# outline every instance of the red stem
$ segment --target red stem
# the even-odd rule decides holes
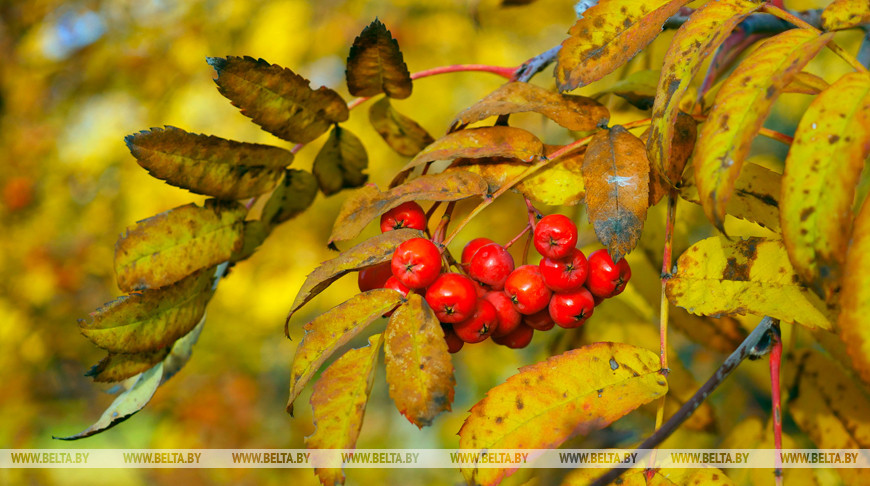
[[[504,245],[504,248],[507,249],[509,248],[524,235],[531,229],[531,224],[524,226],[524,229]]]
[[[772,394],[772,405],[775,453],[775,479],[777,486],[782,486],[782,464],[781,460],[782,440],[782,416],[781,403],[780,372],[782,356],[782,341],[778,332],[772,332],[772,342],[773,346],[771,350],[770,361],[770,367]]]

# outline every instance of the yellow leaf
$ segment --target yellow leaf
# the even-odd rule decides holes
[[[784,88],[784,92],[817,95],[829,87],[829,84],[823,79],[813,74],[803,71],[796,74],[795,78]]]
[[[385,364],[389,393],[401,414],[418,427],[431,425],[433,419],[444,410],[450,410],[454,395],[454,385],[453,366],[441,326],[434,313],[419,294],[410,293],[406,303],[398,308],[391,317],[385,332]]]
[[[646,475],[648,471],[644,468],[633,468],[622,475],[618,480],[611,483],[611,485],[626,486],[695,486],[700,485],[723,486],[734,485],[733,481],[720,470],[711,466],[699,469],[677,469],[671,468],[655,470],[651,478],[647,480]],[[587,486],[605,473],[602,469],[592,468],[578,468],[567,475],[561,486]]]
[[[371,24],[367,26],[353,42],[347,62],[346,76],[349,91],[353,96],[368,97],[384,92],[391,98],[402,99],[409,97],[412,91],[412,80],[397,42],[383,24],[376,18]]]
[[[859,176],[870,149],[870,76],[866,73],[850,73],[842,77],[817,97],[806,110],[798,126],[786,161],[782,184],[781,219],[783,238],[791,260],[798,274],[822,296],[832,296],[838,287],[852,224],[852,207]]]
[[[496,126],[467,129],[451,133],[433,142],[401,169],[407,171],[417,166],[428,162],[461,158],[508,157],[529,163],[544,154],[544,145],[535,135],[521,128],[505,126]]]
[[[434,141],[433,137],[421,126],[413,120],[395,110],[387,97],[383,97],[372,105],[369,111],[369,120],[373,127],[391,148],[401,155],[412,157]]]
[[[586,346],[550,358],[544,362],[521,368],[519,373],[508,378],[506,382],[491,389],[485,398],[474,406],[460,431],[460,449],[544,449],[557,447],[569,438],[603,428],[636,408],[665,394],[668,389],[667,381],[660,372],[658,355],[648,350],[625,344],[603,342]],[[481,468],[462,469],[463,474],[469,482],[486,485],[496,484],[504,477],[513,473],[517,469]]]
[[[580,18],[569,31],[570,37],[563,42],[559,54],[555,72],[560,91],[569,91],[600,79],[628,61],[651,42],[661,31],[664,22],[689,0],[600,0],[597,4],[586,10]]]
[[[666,288],[669,300],[676,305],[696,314],[705,315],[752,314],[772,317],[791,323],[798,323],[811,329],[817,327],[831,331],[831,323],[825,313],[825,306],[816,295],[800,284],[793,270],[781,241],[760,238],[732,241],[719,237],[711,237],[696,243],[682,254],[677,263],[677,272],[668,280]]]
[[[823,29],[827,31],[847,29],[861,25],[870,23],[870,7],[865,0],[834,0],[822,13],[821,20]]]
[[[315,430],[313,434],[305,438],[305,444],[308,449],[354,449],[362,424],[367,403],[371,390],[375,369],[383,339],[383,334],[376,334],[368,338],[369,345],[364,347],[347,351],[329,366],[314,385],[310,401],[313,410]],[[324,485],[342,484],[345,480],[341,467],[319,467],[315,464],[315,472]]]
[[[770,38],[744,59],[724,83],[717,95],[712,112],[702,126],[694,154],[695,179],[703,208],[708,218],[722,231],[728,201],[732,196],[734,185],[752,141],[781,91],[831,38],[833,34],[819,35],[812,31],[801,29],[792,29]]]
[[[88,371],[84,375],[92,377],[95,382],[116,382],[121,381],[145,371],[162,361],[169,354],[170,348],[167,347],[153,351],[149,351],[141,353],[119,353],[109,352],[106,357]]]
[[[732,428],[724,440],[719,446],[720,449],[775,449],[772,420],[765,425],[758,417],[749,417]],[[771,482],[773,465],[769,468],[727,468],[726,471],[737,484],[766,484]],[[783,468],[784,484],[795,485],[815,485],[814,477],[803,470],[795,468]],[[800,448],[789,434],[782,433],[782,449],[796,449]]]
[[[660,70],[643,70],[631,73],[623,79],[618,80],[599,94],[595,96],[596,100],[601,95],[608,93],[614,94],[624,99],[632,105],[642,110],[650,109],[653,105],[654,100],[656,96],[656,89],[660,75]]]
[[[853,367],[865,383],[870,384],[870,328],[867,324],[867,318],[870,314],[870,282],[867,275],[870,270],[870,203],[870,199],[866,199],[856,220],[852,241],[847,253],[840,300],[841,310],[838,322],[841,338],[844,342]]]

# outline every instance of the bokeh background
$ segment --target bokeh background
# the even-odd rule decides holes
[[[143,412],[110,431],[75,443],[57,442],[50,436],[75,434],[95,421],[113,397],[82,375],[103,353],[80,335],[75,321],[118,295],[112,265],[114,242],[127,224],[201,198],[152,178],[136,164],[123,143],[124,135],[164,124],[241,141],[291,146],[259,129],[217,92],[206,56],[248,55],[290,68],[319,85],[331,86],[349,99],[344,82],[344,62],[354,37],[377,16],[393,33],[412,72],[446,64],[473,63],[514,66],[562,41],[575,16],[570,0],[539,0],[529,5],[503,8],[498,0],[228,0],[4,1],[0,1],[0,348],[0,448],[300,448],[313,429],[307,390],[298,400],[294,419],[284,413],[290,364],[303,323],[356,292],[355,276],[345,277],[293,317],[291,342],[281,331],[286,312],[304,278],[318,263],[335,255],[324,245],[344,196],[318,197],[308,212],[278,228],[255,256],[235,268],[220,286],[209,307],[207,325],[186,368],[161,388]],[[379,369],[358,446],[373,448],[438,448],[458,445],[457,432],[471,405],[521,366],[543,360],[559,333],[551,333],[518,352],[488,344],[469,347],[456,358],[457,393],[453,412],[441,415],[432,427],[421,432],[399,415],[387,394],[383,368]],[[0,470],[2,484],[212,484],[318,484],[311,470]],[[504,82],[490,73],[457,73],[416,81],[412,96],[393,105],[437,136],[444,133],[455,114]],[[501,200],[469,226],[454,246],[481,235],[504,242],[522,228],[525,215],[521,198]],[[392,152],[367,123],[367,104],[353,112],[346,126],[363,140],[370,155],[370,180],[384,187],[405,160]],[[350,470],[350,484],[461,483],[457,470]],[[768,125],[790,134],[809,98],[786,95]],[[567,143],[568,135],[531,116],[517,118],[549,143]],[[631,63],[629,71],[659,66],[669,33],[651,47],[652,58]],[[831,81],[848,68],[824,56],[814,71]],[[615,98],[606,97],[617,121],[644,116]],[[301,151],[293,166],[309,169],[323,137]],[[774,165],[784,156],[784,149],[771,142],[755,150]],[[534,81],[545,87],[553,87],[549,69]],[[606,80],[582,91],[591,93],[606,87]],[[815,6],[815,2],[795,2],[795,7]],[[844,47],[857,46],[846,33]]]

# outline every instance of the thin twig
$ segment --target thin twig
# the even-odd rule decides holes
[[[775,467],[774,471],[775,481],[777,486],[782,486],[782,464],[781,460],[782,440],[782,420],[781,397],[780,374],[782,355],[782,341],[778,323],[773,326],[772,341],[773,346],[771,350],[770,361],[770,367],[772,399],[773,428],[774,434],[775,460]]]

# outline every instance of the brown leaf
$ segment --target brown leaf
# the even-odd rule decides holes
[[[649,203],[649,166],[644,143],[619,125],[609,130],[603,130],[595,135],[588,146],[582,170],[586,188],[586,202],[589,220],[593,225],[598,238],[608,249],[615,262],[632,250],[640,237]]]
[[[207,58],[208,63],[218,72],[217,84],[219,91],[246,115],[265,130],[285,140],[297,143],[308,143],[324,133],[331,124],[347,121],[349,114],[347,105],[338,93],[323,86],[315,91],[309,87],[309,81],[288,69],[246,56],[242,58],[230,56],[226,58]]]
[[[387,97],[383,97],[371,106],[369,113],[369,120],[374,128],[391,148],[401,155],[412,157],[434,141],[433,137],[422,127],[413,120],[403,115],[395,110]]]
[[[649,203],[650,207],[656,204],[671,190],[671,185],[668,181],[680,181],[686,164],[692,153],[697,137],[697,122],[689,115],[683,112],[679,112],[673,130],[673,139],[669,145],[671,151],[667,166],[667,174],[662,174],[660,167],[651,163]],[[647,140],[647,132],[639,138]]]
[[[369,177],[362,172],[368,167],[368,156],[362,143],[357,137],[347,130],[336,125],[331,132],[329,137],[314,160],[312,171],[317,180],[323,193],[328,196],[338,192],[345,188],[354,188],[363,185]]]
[[[567,129],[584,132],[593,130],[600,126],[606,125],[610,116],[607,108],[591,98],[555,93],[535,85],[523,82],[510,82],[503,85],[469,108],[460,113],[452,123],[450,131],[455,131],[456,129],[492,116],[526,112],[533,112],[541,114]]]
[[[407,302],[394,312],[385,330],[385,356],[386,374],[390,395],[402,415],[420,428],[431,425],[433,419],[444,410],[450,410],[454,394],[453,366],[441,326],[434,313],[421,296],[415,293],[409,293]]]
[[[170,348],[166,347],[158,350],[140,353],[117,353],[109,352],[106,357],[88,371],[84,375],[92,377],[95,382],[118,382],[148,370],[161,361],[169,354]]]
[[[376,19],[368,25],[354,41],[347,62],[346,76],[349,91],[353,96],[368,97],[383,93],[392,98],[401,99],[409,97],[412,91],[412,80],[397,42],[383,23]]]
[[[279,184],[266,203],[262,211],[261,220],[273,224],[279,224],[295,217],[309,207],[316,197],[318,186],[317,181],[312,174],[304,170],[288,169],[281,184]]]

